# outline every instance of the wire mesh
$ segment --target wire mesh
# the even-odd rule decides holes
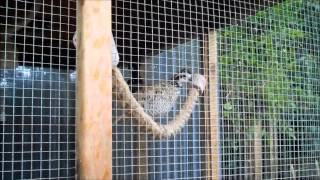
[[[194,106],[191,116],[181,130],[176,132],[171,136],[162,138],[145,128],[145,124],[138,123],[136,114],[127,114],[129,110],[118,91],[113,91],[113,179],[120,179],[318,179],[320,175],[320,120],[320,60],[320,31],[320,3],[316,0],[213,1],[203,0],[194,1],[186,0],[173,1],[169,0],[148,1],[113,0],[112,5],[113,33],[121,61],[118,66],[135,97],[146,102],[155,101],[155,95],[148,92],[162,94],[161,98],[156,99],[157,105],[143,109],[160,124],[167,124],[177,117],[189,96],[190,88],[186,83],[180,84],[183,70],[188,69],[190,74],[200,74],[205,76],[209,82],[216,77],[220,83],[209,84]],[[1,179],[72,179],[76,177],[75,148],[75,74],[72,73],[75,68],[75,50],[71,42],[76,26],[76,1],[22,0],[6,0],[0,2],[0,89]],[[219,112],[218,124],[212,117],[214,104],[211,98],[218,98]],[[218,61],[218,67],[209,66],[216,57]],[[169,94],[178,93],[178,96],[168,101]],[[217,53],[210,53],[215,46],[210,45],[217,44]],[[211,71],[218,71],[218,77],[212,75]],[[219,93],[219,97],[214,95],[210,88]],[[211,35],[215,31],[217,42]],[[146,87],[154,90],[146,92]],[[217,140],[218,147],[214,146]]]
[[[283,1],[197,1],[181,0],[145,1],[113,0],[112,16],[113,20],[113,32],[120,57],[119,67],[133,94],[147,101],[153,101],[156,95],[144,90],[147,88],[157,88],[160,82],[164,82],[158,92],[166,94],[164,87],[172,82],[172,76],[179,74],[182,69],[189,68],[192,74],[198,73],[206,76],[208,80],[212,79],[210,61],[216,57],[209,56],[211,42],[217,44],[218,72],[219,83],[207,85],[219,92],[219,124],[214,124],[210,114],[215,113],[209,108],[213,106],[209,90],[202,94],[193,110],[190,118],[181,130],[172,136],[160,139],[152,132],[147,131],[144,124],[138,123],[136,114],[126,114],[131,108],[124,105],[126,100],[119,98],[120,92],[115,89],[113,93],[113,179],[208,179],[212,178],[231,179],[316,179],[320,177],[319,161],[320,157],[319,113],[320,109],[319,88],[320,69],[319,58],[319,25],[320,5],[318,1],[287,0]],[[188,86],[182,86],[179,90],[180,94],[171,109],[160,115],[156,113],[158,107],[164,109],[171,105],[162,103],[159,107],[153,106],[151,111],[147,107],[143,108],[160,124],[166,124],[176,117],[188,96]],[[212,154],[212,144],[216,141],[211,134],[216,134],[219,138],[218,154]],[[217,42],[209,35],[216,30]],[[219,171],[213,172],[215,166],[219,167]],[[156,101],[165,102],[161,98]],[[220,131],[211,131],[216,128]],[[219,160],[213,158],[218,156]]]
[[[113,4],[113,18],[114,35],[120,56],[121,61],[119,66],[123,73],[125,79],[138,99],[155,96],[142,89],[145,87],[157,88],[159,92],[165,94],[158,101],[163,104],[147,110],[157,123],[166,124],[172,119],[176,117],[178,112],[184,104],[187,97],[187,85],[180,88],[174,87],[173,91],[179,91],[180,95],[170,110],[166,108],[172,105],[166,101],[166,97],[171,95],[165,88],[175,82],[172,77],[184,69],[188,69],[193,73],[204,74],[203,58],[204,54],[203,43],[203,35],[199,32],[197,26],[192,26],[191,18],[181,16],[184,10],[187,14],[191,6],[186,7],[182,10],[178,9],[178,3],[170,1],[149,2],[145,1],[134,2],[130,1],[115,1]],[[206,155],[204,146],[207,134],[203,132],[205,119],[203,114],[205,113],[203,99],[202,95],[195,107],[189,122],[180,132],[173,136],[162,139],[157,139],[156,134],[149,133],[140,125],[135,122],[133,117],[125,117],[126,108],[121,106],[122,100],[114,99],[113,117],[114,121],[113,125],[113,179],[184,179],[200,177],[205,177],[206,166],[205,158]],[[185,23],[180,25],[173,23],[179,18],[172,15],[180,13],[180,21]],[[162,115],[155,115],[159,109],[167,109]],[[193,31],[187,31],[185,26],[188,26]],[[118,96],[118,92],[114,91],[114,96]],[[174,31],[171,26],[175,26],[176,30]]]
[[[2,0],[0,4],[0,77],[1,81],[0,86],[0,139],[1,163],[0,167],[1,179],[70,179],[75,178],[75,79],[70,74],[75,68],[75,49],[70,41],[76,28],[75,23],[76,1],[18,0]]]
[[[318,165],[320,151],[319,146],[319,74],[319,16],[319,1],[302,1],[290,0],[266,9],[244,19],[237,25],[233,25],[219,31],[219,48],[221,91],[220,95],[221,99],[222,136],[221,140],[222,156],[222,170],[226,177],[239,177],[246,179],[255,177],[265,179],[316,179],[320,177]]]

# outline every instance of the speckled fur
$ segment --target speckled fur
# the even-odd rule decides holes
[[[142,105],[147,102],[144,97],[142,100],[144,101],[139,103],[130,90],[129,86],[124,79],[121,72],[119,68],[113,66],[112,70],[113,76],[113,87],[117,94],[117,99],[123,102],[124,106],[123,108],[127,110],[125,113],[126,117],[135,117],[130,119],[136,120],[139,125],[145,127],[147,131],[151,132],[154,136],[152,137],[166,138],[175,134],[180,131],[185,124],[186,124],[192,113],[193,108],[200,94],[200,91],[203,92],[206,82],[205,77],[199,74],[193,75],[193,77],[197,82],[191,81],[192,85],[188,93],[187,99],[177,115],[169,123],[165,124],[160,124],[155,121],[152,116],[147,113]],[[156,94],[165,94],[165,97],[169,97],[166,92],[167,88],[178,89],[178,86],[170,85],[172,83],[165,82],[165,84],[160,83],[160,84],[153,86],[153,90],[146,90],[150,87],[144,89],[145,98],[147,94],[153,95]],[[176,101],[170,101],[168,106],[162,99],[162,103],[158,103],[154,104],[156,98],[149,98],[153,101],[149,101],[147,105],[155,107],[157,105],[157,109],[162,107],[164,105],[171,109],[175,102]],[[161,93],[155,93],[155,87],[160,87]],[[180,79],[179,82],[187,82],[182,79]],[[157,98],[163,99],[163,96],[158,96]],[[140,92],[136,96],[142,93]],[[176,88],[171,88],[174,86]],[[159,110],[158,112],[163,112]],[[122,119],[125,120],[125,118]]]
[[[180,88],[172,84],[168,83],[165,81],[161,81],[160,83],[153,86],[149,86],[147,87],[141,88],[139,92],[134,94],[134,96],[144,109],[147,114],[154,117],[164,115],[170,111],[171,111],[175,104],[180,94]]]

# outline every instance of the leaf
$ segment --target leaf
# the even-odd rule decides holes
[[[228,103],[224,104],[224,110],[229,111],[231,111],[233,108],[232,104],[230,102],[226,102]]]

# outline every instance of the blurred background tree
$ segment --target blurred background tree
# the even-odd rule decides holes
[[[237,24],[218,31],[219,57],[219,69],[220,83],[222,139],[221,144],[223,156],[222,162],[223,174],[247,174],[254,171],[254,162],[258,160],[254,158],[257,133],[262,145],[262,155],[263,173],[265,178],[280,177],[290,177],[291,170],[289,165],[293,165],[299,176],[316,174],[316,164],[320,159],[320,46],[320,2],[316,0],[305,1],[301,0],[289,0],[259,12],[243,20]]]

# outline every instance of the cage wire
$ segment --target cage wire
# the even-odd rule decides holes
[[[203,74],[209,80],[216,77],[208,74],[210,61],[215,58],[209,56],[210,43],[217,43],[218,74],[219,83],[209,84],[205,93],[201,95],[193,109],[191,116],[181,130],[168,137],[158,138],[155,132],[148,131],[143,123],[138,123],[136,114],[126,114],[130,109],[122,98],[116,98],[121,94],[117,90],[113,91],[113,179],[208,179],[212,178],[231,179],[318,179],[320,175],[319,162],[320,154],[320,123],[320,90],[319,29],[320,6],[319,1],[312,0],[306,1],[297,0],[275,1],[211,1],[201,0],[196,2],[186,0],[172,1],[118,0],[112,2],[113,33],[120,56],[119,68],[136,98],[149,102],[154,100],[156,93],[163,93],[162,98],[156,100],[162,103],[168,95],[164,87],[172,83],[172,76],[180,73],[182,69],[189,68],[191,74]],[[158,106],[153,106],[144,108],[159,124],[168,124],[176,117],[187,98],[189,89],[182,85],[179,89],[180,94],[171,109],[160,115],[156,113]],[[209,87],[214,87],[219,94],[219,123],[215,124],[210,117],[212,104],[210,97]],[[212,138],[212,133],[218,134],[219,154],[212,154],[212,143],[217,140]],[[221,169],[216,174],[211,172],[215,165]],[[209,34],[216,31],[217,42]],[[151,93],[145,87],[157,89]],[[168,104],[163,103],[160,107],[167,108]],[[221,132],[213,132],[216,127]],[[219,156],[218,160],[212,156]]]
[[[202,45],[204,38],[198,27],[191,24],[192,16],[187,17],[183,16],[183,12],[190,13],[191,8],[202,9],[199,5],[190,6],[186,4],[169,1],[113,1],[113,25],[114,35],[120,56],[120,68],[135,97],[140,100],[146,98],[146,101],[158,101],[160,105],[150,106],[145,105],[145,109],[159,124],[167,124],[175,117],[187,99],[187,85],[171,88],[180,94],[173,104],[172,110],[167,107],[172,105],[165,100],[172,94],[166,88],[174,83],[173,77],[185,69],[189,70],[191,74],[204,74],[203,58],[204,52]],[[114,98],[113,103],[113,179],[183,179],[205,177],[205,143],[208,135],[204,131],[204,122],[208,120],[204,119],[204,107],[203,94],[193,109],[190,120],[181,131],[172,136],[159,139],[156,134],[151,133],[145,129],[143,124],[136,123],[134,114],[126,116],[126,110],[121,99]],[[159,108],[168,110],[157,116]],[[154,98],[154,93],[163,94],[159,99]],[[143,89],[146,87],[157,90],[149,92]],[[178,17],[183,24],[177,25]],[[114,97],[118,96],[118,92],[114,91]],[[201,15],[201,12],[195,13],[193,15]],[[174,15],[180,13],[179,17]],[[187,26],[191,31],[186,30]]]
[[[159,124],[163,125],[167,124],[184,112],[184,105],[188,100],[194,84],[196,73],[207,78],[207,85],[204,93],[200,92],[190,116],[182,127],[167,136],[148,129],[146,124],[139,120],[139,116],[133,113],[127,104],[133,100],[123,99],[117,88],[122,86],[114,81],[113,102],[113,130],[112,169],[113,179],[209,179],[213,178],[228,179],[318,179],[320,175],[319,163],[320,159],[320,47],[320,3],[316,0],[303,1],[299,0],[232,1],[184,0],[173,1],[169,0],[150,1],[142,0],[112,0],[113,35],[121,61],[118,65],[131,92],[143,106],[143,110]],[[1,179],[76,179],[75,122],[75,107],[76,51],[72,43],[72,38],[76,29],[76,0],[62,1],[36,0],[5,0],[0,2],[0,74],[1,78],[0,89]],[[211,115],[215,113],[219,114],[218,124]],[[209,66],[216,58],[218,67]],[[215,105],[211,99],[218,99]],[[216,113],[213,107],[219,105]],[[158,102],[152,106],[148,102]],[[217,52],[211,53],[216,46]],[[212,72],[218,72],[217,78]]]
[[[222,169],[224,177],[241,177],[245,179],[256,177],[264,179],[316,179],[320,178],[319,169],[319,119],[320,102],[319,95],[319,74],[320,70],[319,47],[319,12],[319,1],[307,1],[289,0],[268,8],[244,19],[238,24],[219,30],[219,66],[221,109],[221,127]]]
[[[1,154],[0,173],[0,179],[71,179],[75,177],[75,79],[71,72],[75,69],[75,49],[70,41],[76,28],[76,0],[62,1],[36,0],[1,0],[0,5],[0,76],[1,80],[0,87],[0,148]]]

